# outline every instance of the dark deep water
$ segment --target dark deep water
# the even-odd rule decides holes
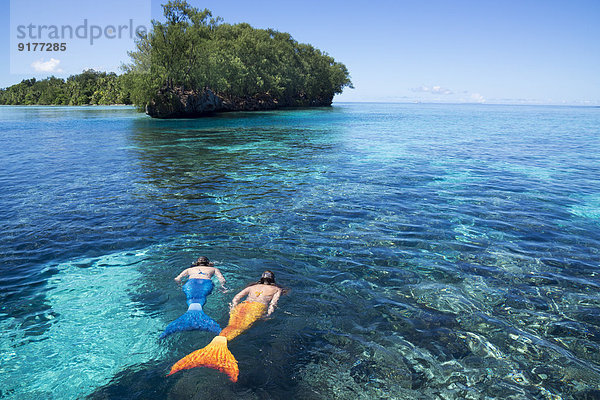
[[[331,108],[258,113],[237,113],[196,120],[155,121],[124,107],[0,107],[0,399],[231,399],[431,398],[600,399],[600,108],[470,105],[338,104]],[[158,342],[162,329],[186,310],[185,297],[171,279],[200,254],[215,259],[233,291],[223,294],[216,289],[207,301],[206,312],[224,326],[227,321],[227,304],[236,292],[266,269],[275,271],[280,282],[291,289],[271,319],[262,321],[229,345],[240,366],[240,380],[235,384],[214,370],[196,369],[165,377],[173,362],[208,343],[213,334],[188,331]]]

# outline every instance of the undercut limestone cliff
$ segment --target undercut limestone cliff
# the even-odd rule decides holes
[[[265,93],[242,97],[228,96],[217,94],[209,89],[198,91],[179,88],[163,88],[157,94],[146,106],[146,113],[153,118],[196,118],[220,112],[273,110],[277,109],[295,107],[318,107],[331,106],[333,95],[310,99],[306,98],[301,94],[293,98],[285,99],[279,99]]]

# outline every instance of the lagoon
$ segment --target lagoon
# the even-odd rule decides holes
[[[205,119],[154,120],[128,107],[0,107],[0,399],[280,398],[316,399],[399,398],[536,398],[598,398],[600,374],[600,109],[589,107],[338,103],[329,108],[223,114]],[[173,362],[210,342],[211,333],[186,332],[158,341],[162,329],[185,310],[184,296],[171,279],[201,254],[215,260],[233,291],[212,293],[204,310],[224,327],[231,296],[267,268],[276,272],[278,280],[290,289],[271,319],[261,322],[230,344],[241,368],[237,384],[212,369],[196,369],[165,377]]]

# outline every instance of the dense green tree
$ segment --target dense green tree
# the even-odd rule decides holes
[[[42,80],[30,79],[24,80],[20,83],[5,89],[0,90],[0,104],[5,105],[81,105],[100,104],[104,105],[115,104],[131,104],[131,94],[127,80],[124,75],[118,76],[114,73],[109,73],[87,70],[80,74],[71,76],[64,80],[53,76]]]
[[[331,99],[335,93],[341,93],[344,87],[352,87],[347,68],[311,45],[298,43],[288,34],[272,30],[256,29],[245,23],[232,25],[223,23],[221,18],[212,18],[212,13],[206,9],[201,11],[182,0],[172,0],[163,6],[165,22],[153,21],[153,29],[138,40],[136,51],[130,53],[132,62],[124,68],[127,74],[131,74],[133,102],[142,107],[153,99],[160,89],[176,88],[199,90],[208,88],[223,96],[253,96],[259,94],[267,94],[287,104],[306,104],[312,99]]]
[[[226,25],[220,17],[214,18],[208,9],[200,10],[190,6],[185,0],[172,0],[163,6],[165,22],[153,21],[151,31],[138,38],[135,51],[129,53],[132,62],[123,66],[123,75],[87,70],[63,80],[52,76],[43,80],[29,79],[0,91],[0,104],[30,104],[77,105],[100,104],[136,104],[141,110],[157,96],[160,90],[173,89],[200,91],[208,88],[223,98],[242,98],[266,94],[281,104],[292,105],[326,104],[346,87],[352,87],[347,68],[328,55],[308,44],[297,43],[289,34],[269,29],[256,29],[245,23]]]

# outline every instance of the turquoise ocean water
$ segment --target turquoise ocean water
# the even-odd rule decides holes
[[[530,106],[387,104],[335,104],[332,108],[254,113],[235,113],[195,120],[163,121],[151,119],[125,107],[0,107],[0,398],[5,399],[373,399],[600,399],[600,108]],[[271,319],[262,321],[229,345],[240,365],[240,380],[235,384],[213,369],[195,369],[165,377],[174,361],[210,342],[211,333],[186,332],[158,341],[162,329],[186,310],[185,297],[172,279],[201,254],[214,260],[227,278],[231,292],[213,291],[204,310],[224,327],[227,321],[227,304],[238,290],[266,269],[274,270],[280,282],[291,289]]]

